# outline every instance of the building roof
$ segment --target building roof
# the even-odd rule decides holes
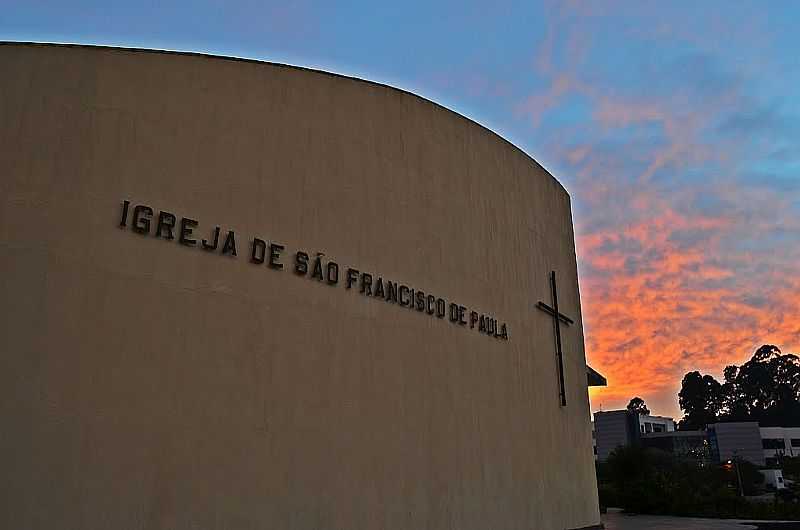
[[[607,379],[588,365],[586,365],[588,386],[607,386]]]

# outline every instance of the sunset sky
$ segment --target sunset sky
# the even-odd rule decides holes
[[[792,1],[590,2],[363,2],[151,1],[147,2],[0,0],[0,39],[88,43],[209,52],[314,67],[391,84],[423,95],[486,125],[529,153],[565,184],[573,199],[587,354],[590,364],[608,377],[609,387],[592,393],[592,410],[622,407],[634,394],[644,398],[654,413],[679,416],[676,394],[685,371],[699,369],[720,377],[723,366],[744,361],[763,342],[800,354],[800,3]]]

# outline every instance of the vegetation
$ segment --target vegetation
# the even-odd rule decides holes
[[[739,496],[738,492],[739,484],[734,464],[703,465],[692,459],[678,458],[659,450],[636,447],[621,447],[613,451],[606,463],[598,463],[598,479],[601,505],[619,507],[634,513],[663,514],[690,516],[725,517],[771,519],[800,519],[800,506],[795,495],[777,496],[774,502],[753,502]],[[764,492],[764,479],[756,466],[745,461],[738,461],[744,495],[755,495]]]
[[[732,421],[758,421],[762,426],[800,427],[800,358],[793,354],[784,354],[775,345],[764,345],[757,349],[749,361],[740,366],[732,365],[725,368],[723,384],[709,375],[702,375],[697,371],[687,373],[683,379],[679,397],[679,404],[685,415],[678,425],[681,430],[702,429],[710,423]]]
[[[601,506],[621,507],[629,512],[639,513],[759,519],[800,519],[800,457],[781,457],[781,465],[788,487],[777,492],[772,499],[755,501],[747,498],[765,493],[764,478],[755,465],[743,460],[709,465],[708,459],[691,454],[675,455],[656,449],[634,446],[620,447],[613,451],[606,462],[596,464]],[[685,415],[678,425],[681,430],[702,429],[713,423],[731,421],[757,421],[762,426],[800,427],[800,358],[793,354],[784,354],[775,345],[763,345],[755,351],[751,359],[740,366],[732,365],[725,368],[723,382],[697,371],[687,373],[683,379],[679,396],[679,404]],[[643,399],[635,396],[626,407],[630,412],[647,415],[649,411]]]
[[[644,400],[638,396],[633,398],[632,398],[626,408],[628,411],[636,413],[640,415],[649,415],[650,411],[647,407]]]
[[[781,464],[784,478],[800,483],[800,457],[792,457],[784,456],[781,460]]]

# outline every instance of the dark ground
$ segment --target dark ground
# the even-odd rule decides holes
[[[757,530],[800,530],[800,522],[754,522],[746,520],[691,518],[683,517],[625,514],[616,509],[610,509],[602,517],[606,530]]]

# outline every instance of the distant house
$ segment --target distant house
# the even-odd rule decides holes
[[[617,447],[636,444],[644,436],[655,433],[666,433],[675,431],[675,424],[672,418],[663,416],[641,415],[626,410],[604,411],[594,413],[593,436],[596,460],[605,461],[610,453]]]
[[[758,422],[731,422],[710,424],[705,430],[677,431],[672,418],[661,416],[638,415],[627,410],[595,412],[593,426],[593,440],[595,460],[604,462],[616,447],[636,445],[655,448],[677,455],[718,464],[737,457],[767,468],[780,468],[780,459],[785,456],[800,456],[800,428],[791,427],[760,427]]]

